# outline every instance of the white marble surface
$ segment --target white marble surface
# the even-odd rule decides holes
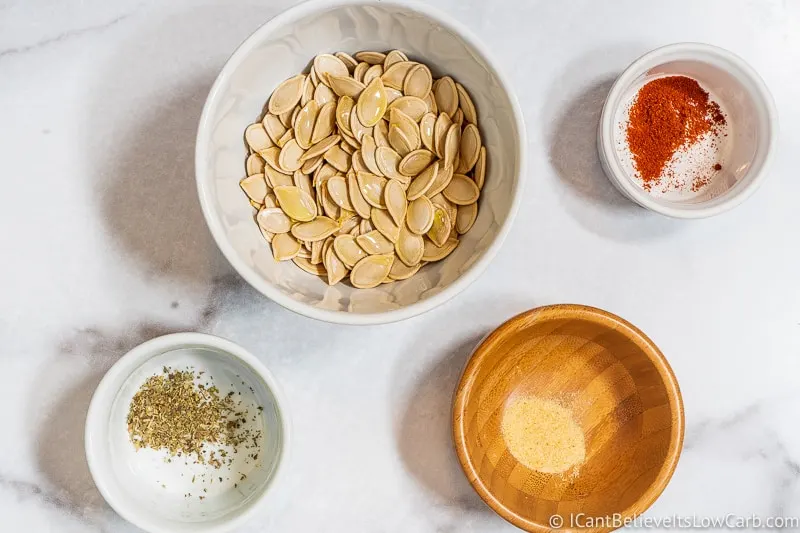
[[[683,390],[688,426],[684,453],[675,476],[648,516],[800,515],[800,279],[798,155],[800,151],[800,3],[759,0],[584,1],[554,2],[443,0],[435,2],[485,38],[516,85],[528,125],[530,166],[525,199],[508,241],[482,278],[448,305],[405,323],[359,329],[318,323],[287,312],[254,292],[233,274],[212,243],[199,212],[193,179],[193,140],[200,109],[212,80],[233,47],[264,21],[288,6],[288,1],[0,0],[0,178],[5,186],[0,197],[0,377],[0,514],[3,532],[134,532],[104,504],[89,477],[83,453],[83,420],[92,391],[105,370],[129,348],[160,333],[183,330],[207,331],[235,340],[259,355],[284,385],[294,415],[294,460],[279,497],[245,532],[514,532],[478,500],[458,468],[449,439],[449,401],[460,367],[476,339],[514,313],[547,303],[574,302],[604,307],[636,323],[659,344],[672,363]],[[772,176],[753,198],[731,213],[708,220],[681,223],[650,214],[622,199],[600,173],[593,145],[599,107],[614,75],[636,56],[659,45],[682,40],[704,41],[737,51],[761,73],[775,96],[783,126]]]

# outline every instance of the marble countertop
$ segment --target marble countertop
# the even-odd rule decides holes
[[[0,377],[0,514],[5,532],[135,532],[106,506],[90,479],[83,451],[83,422],[93,389],[109,366],[134,345],[165,332],[195,330],[227,337],[256,353],[284,385],[293,416],[295,440],[291,469],[270,509],[242,532],[516,532],[481,503],[460,471],[450,442],[450,397],[459,372],[475,340],[513,314],[543,304],[570,302],[600,306],[631,320],[651,336],[669,358],[683,390],[687,422],[685,449],[674,478],[647,516],[800,515],[800,225],[798,159],[800,152],[800,3],[761,0],[581,1],[435,1],[486,41],[516,86],[528,127],[529,176],[522,207],[507,242],[481,279],[448,304],[418,318],[386,326],[355,328],[320,323],[292,314],[259,295],[234,274],[213,244],[199,210],[193,176],[193,143],[200,110],[213,79],[232,49],[256,27],[290,5],[292,1],[0,0],[0,167],[6,188],[0,196]],[[711,42],[740,54],[762,74],[777,101],[782,130],[772,174],[755,197],[728,214],[701,221],[674,221],[636,208],[614,191],[599,169],[593,135],[602,101],[615,75],[640,54],[659,45],[686,40]]]

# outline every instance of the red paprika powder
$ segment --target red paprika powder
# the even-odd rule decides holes
[[[660,180],[667,165],[677,151],[688,147],[698,141],[700,137],[710,132],[718,132],[720,128],[726,124],[726,119],[718,104],[709,98],[709,93],[703,89],[697,81],[685,76],[669,76],[650,81],[640,89],[631,106],[626,134],[627,142],[633,157],[634,165],[647,189]]]

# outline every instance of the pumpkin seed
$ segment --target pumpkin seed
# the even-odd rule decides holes
[[[249,147],[255,152],[260,152],[275,145],[267,133],[262,123],[256,123],[248,126],[245,131],[245,139]]]
[[[356,175],[360,191],[364,199],[372,206],[382,209],[386,208],[384,200],[384,191],[387,181],[385,178],[366,172],[358,172]]]
[[[348,54],[344,52],[336,52],[334,55],[344,63],[348,70],[348,72],[352,73],[354,69],[357,65],[358,61]]]
[[[259,204],[263,204],[265,196],[269,192],[267,184],[265,180],[264,174],[255,174],[245,178],[240,181],[240,186],[247,196],[253,201]]]
[[[296,139],[291,139],[282,147],[279,157],[279,167],[285,172],[291,173],[301,168],[302,167],[304,151],[299,145]]]
[[[284,213],[282,209],[275,207],[277,208],[265,208],[260,210],[256,217],[258,225],[263,229],[273,234],[287,233],[290,231],[292,222],[290,218]]]
[[[339,58],[330,54],[321,54],[316,56],[313,63],[314,65],[314,71],[320,80],[325,81],[329,75],[340,76],[346,77],[350,74],[344,62]]]
[[[387,53],[383,65],[384,70],[399,62],[408,61],[408,57],[402,52],[398,50],[393,50]]]
[[[433,221],[431,227],[427,233],[427,235],[436,246],[439,247],[443,246],[449,237],[451,230],[451,221],[447,210],[439,206],[434,206]]]
[[[323,264],[327,272],[327,281],[329,285],[334,285],[346,277],[348,273],[348,269],[346,266],[336,254],[332,245],[327,250],[323,259]]]
[[[248,176],[258,174],[264,173],[265,162],[258,153],[254,153],[249,155],[246,161],[246,172]]]
[[[406,176],[412,177],[416,176],[431,164],[436,156],[433,153],[424,149],[418,149],[406,155],[401,161],[398,167],[399,172]]]
[[[357,61],[362,61],[371,65],[379,65],[383,63],[386,59],[386,55],[380,52],[370,51],[362,51],[356,53],[354,57]]]
[[[400,229],[399,236],[395,248],[396,255],[405,265],[412,267],[420,263],[424,250],[424,242],[423,237],[412,232],[404,225]]]
[[[361,143],[362,139],[365,134],[372,134],[372,128],[364,125],[360,120],[357,109],[350,112],[350,126],[353,136],[358,143]]]
[[[302,245],[293,236],[288,233],[281,233],[274,236],[271,243],[274,259],[278,261],[286,261],[295,258],[299,253]]]
[[[422,265],[422,262],[412,267],[407,266],[402,261],[394,261],[389,273],[389,278],[396,281],[404,280],[410,278],[418,272]]]
[[[268,135],[272,141],[274,146],[286,132],[286,127],[284,127],[279,118],[275,115],[269,113],[265,115],[262,123]]]
[[[432,76],[430,71],[427,66],[421,64],[417,64],[409,70],[403,82],[403,91],[406,96],[415,96],[421,99],[426,97],[430,93],[432,86]]]
[[[485,178],[486,162],[486,151],[485,146],[482,146],[480,150],[479,156],[476,164],[474,168],[474,180],[479,189],[482,190],[484,183]]]
[[[439,171],[439,164],[431,164],[412,180],[407,191],[407,198],[412,201],[425,194],[430,188],[436,179]]]
[[[455,222],[455,229],[460,234],[466,234],[472,227],[477,217],[478,209],[478,205],[477,203],[478,202],[463,206],[458,206],[457,210],[457,214]]]
[[[371,255],[360,260],[354,267],[351,272],[350,277],[351,284],[357,288],[373,288],[380,284],[388,275],[395,257],[391,254],[385,254],[383,255]]]
[[[355,151],[351,157],[351,161],[352,169],[356,172],[369,172],[369,169],[366,165],[363,158],[363,151],[360,149]]]
[[[436,119],[436,115],[433,113],[426,113],[420,120],[420,125],[419,123],[421,141],[423,146],[431,152],[435,154],[436,153],[434,139],[434,130]]]
[[[324,160],[322,155],[309,159],[306,159],[303,163],[301,170],[304,174],[312,174],[323,164]]]
[[[346,152],[341,149],[338,145],[334,145],[324,153],[324,159],[326,161],[340,172],[347,172],[351,165],[351,156]]]
[[[388,138],[390,145],[401,157],[406,155],[415,149],[413,140],[408,137],[400,128],[395,125],[390,125]]]
[[[441,113],[436,120],[434,128],[434,140],[435,152],[438,157],[443,158],[444,156],[444,148],[447,134],[452,124],[450,117],[445,113]]]
[[[291,129],[287,129],[284,134],[277,142],[277,147],[282,148],[291,140],[294,139],[294,131]]]
[[[425,196],[421,196],[409,203],[406,218],[406,222],[410,231],[416,234],[421,235],[427,233],[433,224],[434,212],[434,207],[431,201]]]
[[[436,246],[430,239],[424,239],[424,250],[422,260],[428,262],[433,262],[441,260],[448,256],[455,249],[459,242],[457,239],[450,239],[441,247]]]
[[[399,90],[403,90],[403,82],[410,69],[416,64],[409,61],[401,61],[392,65],[382,74],[381,78],[384,84],[388,87]]]
[[[388,181],[384,189],[384,200],[388,211],[395,223],[399,226],[404,225],[408,201],[407,203],[406,193],[404,188],[400,181],[393,179]]]
[[[293,225],[291,231],[292,235],[299,239],[312,242],[325,239],[337,231],[339,227],[335,220],[324,216],[319,216],[311,221]]]
[[[294,172],[292,177],[294,186],[295,186],[309,194],[313,198],[314,191],[311,179],[308,175],[302,172],[300,169]]]
[[[378,147],[375,152],[375,160],[378,168],[385,177],[397,179],[401,177],[398,167],[402,159],[399,154],[389,147]]]
[[[388,123],[384,120],[380,120],[373,129],[373,136],[375,141],[376,147],[390,147],[387,137],[388,135]]]
[[[353,78],[360,82],[364,83],[363,82],[366,72],[370,67],[369,63],[364,62],[360,62],[354,70],[353,74]]]
[[[442,192],[449,184],[453,176],[453,166],[446,167],[442,161],[436,163],[438,167],[437,177],[426,193],[430,198]]]
[[[326,276],[325,267],[321,264],[313,264],[310,260],[302,258],[296,257],[291,260],[298,266],[298,267],[307,272],[313,275],[320,276]]]
[[[313,145],[330,136],[334,133],[335,125],[337,103],[332,102],[328,102],[320,108],[316,119],[311,138],[311,144]]]
[[[400,227],[395,222],[387,210],[377,208],[373,207],[370,220],[377,230],[393,243],[397,241],[400,231]]]
[[[268,165],[265,169],[265,178],[268,185],[273,188],[280,186],[289,186],[294,185],[293,176],[280,172]]]
[[[259,154],[264,160],[268,167],[270,167],[280,172],[284,172],[281,168],[279,162],[279,157],[281,152],[281,148],[274,146],[264,151]]]
[[[280,115],[292,111],[294,107],[298,104],[303,93],[303,86],[305,79],[305,75],[300,74],[284,81],[276,88],[269,100],[268,111],[274,115]]]
[[[365,234],[370,232],[374,230],[374,227],[371,222],[367,219],[363,219],[360,223],[359,226],[359,230],[360,234]]]
[[[354,208],[350,201],[347,182],[345,177],[341,176],[335,176],[327,180],[326,184],[328,192],[332,200],[341,208],[350,211],[354,211]]]
[[[308,150],[304,153],[300,159],[302,161],[308,160],[324,154],[333,146],[337,144],[341,139],[339,136],[334,134],[322,140],[315,144]]]
[[[328,103],[336,101],[336,95],[331,88],[324,84],[325,83],[321,83],[316,86],[314,94],[314,99],[318,104],[321,107]]]
[[[443,195],[450,201],[457,205],[468,205],[476,202],[480,194],[480,191],[475,182],[467,176],[460,174],[455,174],[450,182],[443,191]]]
[[[340,130],[344,133],[352,136],[352,132],[350,128],[350,114],[354,106],[354,100],[347,96],[339,98],[336,109],[336,122]]]
[[[431,91],[423,100],[425,103],[429,112],[433,113],[437,117],[439,113],[434,96],[433,95],[433,91]]]
[[[436,104],[440,113],[445,113],[452,119],[458,107],[459,102],[457,89],[454,81],[450,76],[446,76],[439,79],[433,87],[433,91]]]
[[[314,94],[315,86],[310,76],[305,79],[303,86],[303,90],[300,102],[300,106],[305,106],[309,101],[313,100]]]
[[[273,188],[281,209],[290,217],[295,220],[303,222],[310,221],[317,215],[316,204],[313,198],[310,194],[296,186],[280,186]]]
[[[369,203],[367,203],[360,191],[360,187],[355,173],[351,171],[347,176],[348,190],[350,201],[356,213],[364,219],[369,219],[371,212],[371,207]]]
[[[357,112],[361,123],[367,127],[372,127],[380,121],[384,114],[387,108],[386,96],[383,84],[380,78],[376,76],[366,87],[361,93],[358,99],[357,106]]]
[[[464,118],[463,112],[460,108],[458,109],[457,109],[452,119],[454,124],[456,124],[459,128],[459,130],[461,130],[463,126]]]
[[[383,69],[382,65],[376,64],[368,68],[365,72],[362,80],[359,80],[363,83],[368,86],[374,79],[379,78],[383,73]]]
[[[345,152],[352,157],[352,154],[356,152],[356,148],[355,148],[350,144],[346,141],[344,140],[339,144],[339,148]]]
[[[377,148],[373,138],[371,135],[365,134],[362,138],[362,144],[360,152],[360,155],[368,171],[381,177],[383,174],[377,165],[375,157]]]
[[[477,116],[476,109],[472,100],[465,88],[459,83],[455,83],[458,95],[459,106],[463,113],[464,119],[471,124],[477,125]]]
[[[345,96],[349,96],[354,99],[358,99],[359,96],[365,88],[364,84],[348,76],[344,76],[328,75],[327,78],[331,88],[336,95],[340,97]]]
[[[389,253],[393,251],[394,247],[393,243],[385,237],[382,233],[377,230],[371,230],[356,237],[357,244],[368,254],[372,255]]]
[[[411,118],[415,122],[419,122],[428,111],[428,108],[423,99],[413,96],[402,96],[393,101],[388,108],[389,110],[396,109],[402,112]]]
[[[313,99],[304,105],[293,125],[296,139],[300,147],[305,151],[312,146],[312,135],[320,108],[317,102]]]
[[[340,235],[335,238],[333,246],[334,251],[347,268],[352,269],[357,262],[368,255],[356,242],[356,238],[351,235]]]
[[[454,123],[449,128],[446,136],[444,148],[444,156],[443,158],[445,167],[451,167],[456,163],[459,152],[460,142],[460,129],[459,125]]]

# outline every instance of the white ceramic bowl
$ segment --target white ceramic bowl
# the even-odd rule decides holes
[[[123,357],[109,370],[96,389],[88,412],[85,431],[85,445],[88,464],[96,485],[107,502],[120,516],[149,533],[218,533],[232,529],[249,518],[264,501],[286,463],[290,435],[284,400],[277,383],[268,370],[252,355],[234,343],[217,337],[195,333],[179,333],[156,338],[135,348]],[[258,448],[236,453],[234,465],[220,469],[174,459],[167,463],[167,452],[143,448],[137,451],[130,441],[127,429],[127,416],[131,399],[146,378],[161,373],[163,366],[179,369],[191,366],[211,377],[223,396],[230,391],[255,415],[246,422],[262,432]],[[257,460],[245,460],[246,454],[256,451],[259,456]],[[246,477],[235,477],[241,471]],[[257,416],[258,406],[264,408]]]
[[[702,218],[719,214],[738,205],[751,195],[766,177],[776,146],[778,127],[777,114],[773,100],[764,82],[754,70],[738,56],[721,48],[699,43],[680,43],[659,48],[644,55],[632,63],[614,83],[604,105],[598,130],[598,152],[605,172],[613,184],[627,197],[643,207],[668,216],[679,218]],[[685,75],[698,80],[719,102],[727,113],[729,138],[725,139],[730,151],[722,170],[714,176],[710,184],[698,193],[658,197],[644,190],[616,148],[621,141],[621,134],[618,126],[624,106],[641,86],[652,79],[667,75]]]
[[[291,310],[316,319],[349,324],[373,324],[402,320],[434,308],[456,295],[479,276],[502,244],[520,203],[522,177],[525,173],[525,129],[519,105],[506,78],[496,68],[487,51],[472,33],[447,15],[422,4],[401,1],[315,0],[292,8],[263,25],[241,45],[227,62],[210,92],[200,122],[196,147],[196,170],[200,201],[207,223],[221,251],[237,271],[262,294]],[[487,152],[487,176],[481,197],[478,220],[453,253],[443,261],[425,266],[413,278],[363,291],[340,284],[333,287],[299,269],[292,262],[276,263],[253,220],[253,211],[237,184],[244,174],[245,147],[242,136],[246,126],[258,119],[267,98],[279,82],[306,69],[315,55],[337,51],[384,50],[399,49],[430,66],[436,76],[451,75],[469,90],[478,112],[479,126]]]

